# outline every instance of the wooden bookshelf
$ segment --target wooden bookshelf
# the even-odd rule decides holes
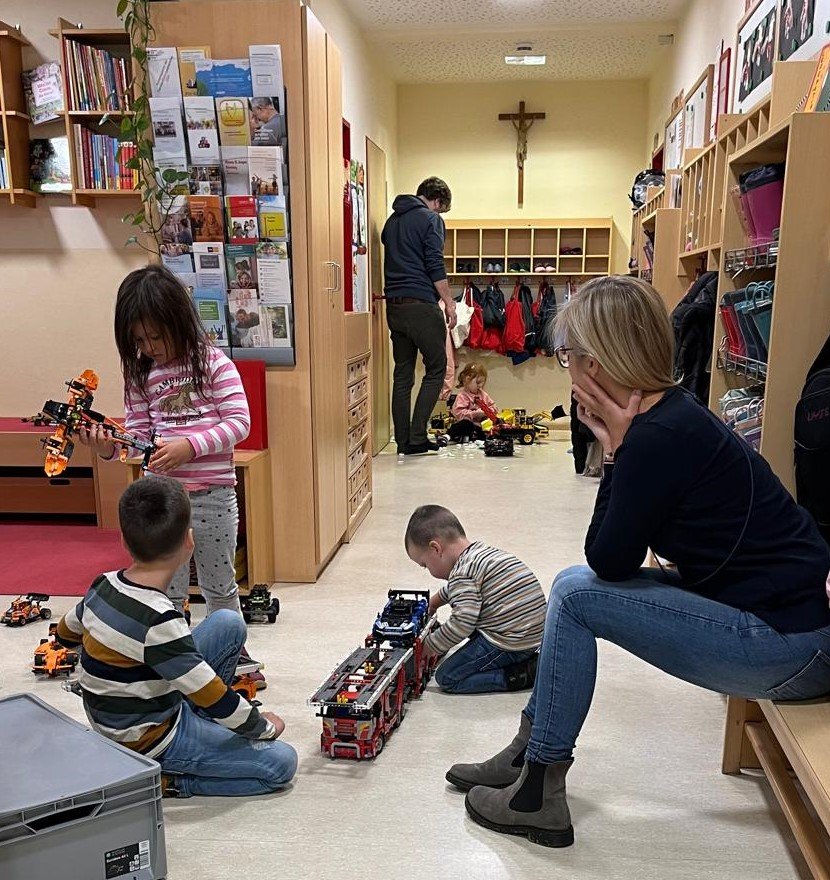
[[[729,156],[726,177],[727,188],[737,183],[741,173],[766,162],[785,162],[784,196],[776,267],[747,269],[736,277],[724,270],[731,251],[748,246],[735,204],[727,197],[723,209],[723,252],[719,282],[719,297],[755,281],[775,280],[768,362],[765,366],[765,405],[760,451],[789,491],[795,495],[793,464],[793,416],[808,370],[830,332],[830,298],[826,294],[826,283],[830,273],[830,251],[825,244],[825,232],[830,226],[830,178],[816,171],[816,157],[830,155],[830,113],[797,113],[773,125]],[[733,365],[725,364],[721,352],[725,330],[718,313],[715,329],[710,408],[720,414],[719,399],[729,389],[757,383],[757,379]]]
[[[612,218],[584,219],[511,221],[497,220],[448,220],[445,244],[445,265],[451,282],[465,278],[546,276],[583,277],[609,275],[612,266],[613,224]],[[486,271],[487,264],[501,264],[501,270]],[[552,271],[534,271],[541,264],[554,267]],[[519,270],[511,270],[510,266],[521,266]],[[580,253],[562,253],[578,249]]]
[[[30,44],[15,27],[0,22],[0,141],[5,150],[8,185],[0,190],[0,198],[8,199],[11,204],[34,208],[37,196],[29,187],[29,122],[22,80],[22,49]]]
[[[71,192],[64,194],[70,196],[72,204],[91,208],[95,207],[98,199],[129,199],[140,198],[140,190],[110,188],[106,189],[88,188],[84,186],[76,157],[76,144],[75,125],[82,125],[95,134],[120,138],[120,119],[133,113],[129,110],[80,110],[73,107],[68,72],[67,42],[74,42],[111,51],[118,48],[130,60],[130,46],[129,35],[122,29],[85,28],[61,18],[56,29],[49,32],[59,41],[59,55],[63,74],[64,110],[62,115],[69,147],[72,187]]]

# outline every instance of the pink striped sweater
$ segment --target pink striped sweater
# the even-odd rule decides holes
[[[228,357],[216,348],[209,347],[206,381],[202,393],[198,395],[188,368],[180,360],[151,368],[144,393],[130,386],[125,391],[126,430],[148,440],[154,430],[164,441],[186,438],[194,449],[195,458],[167,475],[182,482],[190,492],[217,486],[234,486],[236,481],[232,457],[234,446],[248,435],[250,428],[250,414],[247,400],[238,371]]]

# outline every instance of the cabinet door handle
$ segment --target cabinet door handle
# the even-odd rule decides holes
[[[333,264],[335,271],[335,291],[342,291],[342,268],[338,262],[334,262]]]
[[[332,261],[324,261],[323,265],[327,267],[330,282],[334,282],[334,275],[333,268],[336,264]],[[336,288],[333,283],[331,283],[322,289],[326,292],[330,294],[335,292]]]

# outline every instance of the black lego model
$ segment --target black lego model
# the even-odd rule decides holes
[[[275,623],[280,610],[280,604],[278,598],[271,598],[270,590],[266,584],[255,584],[247,596],[240,596],[240,603],[244,621],[250,623],[254,621],[261,622]]]
[[[496,435],[485,437],[484,444],[484,455],[490,457],[512,457],[514,453],[514,447],[512,438]]]

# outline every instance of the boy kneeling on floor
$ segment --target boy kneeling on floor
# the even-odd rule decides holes
[[[269,793],[287,784],[296,772],[297,755],[290,745],[277,741],[285,726],[281,718],[269,712],[260,712],[230,687],[246,637],[245,621],[234,611],[218,609],[192,631],[166,594],[174,573],[193,553],[190,504],[187,493],[179,481],[150,475],[130,485],[119,501],[119,517],[123,543],[134,561],[126,570],[105,573],[96,579],[85,596],[58,624],[57,637],[65,646],[82,646],[79,679],[87,718],[95,731],[160,762],[165,796],[189,797],[193,795],[236,796]]]
[[[413,513],[406,530],[405,545],[409,558],[429,571],[432,576],[448,582],[430,599],[430,615],[448,602],[453,610],[450,618],[424,640],[424,650],[433,655],[443,655],[466,639],[465,643],[439,665],[435,674],[436,682],[444,692],[458,694],[524,690],[533,686],[546,613],[546,602],[540,583],[526,565],[514,556],[477,541],[471,543],[457,517],[445,507],[425,504]]]

